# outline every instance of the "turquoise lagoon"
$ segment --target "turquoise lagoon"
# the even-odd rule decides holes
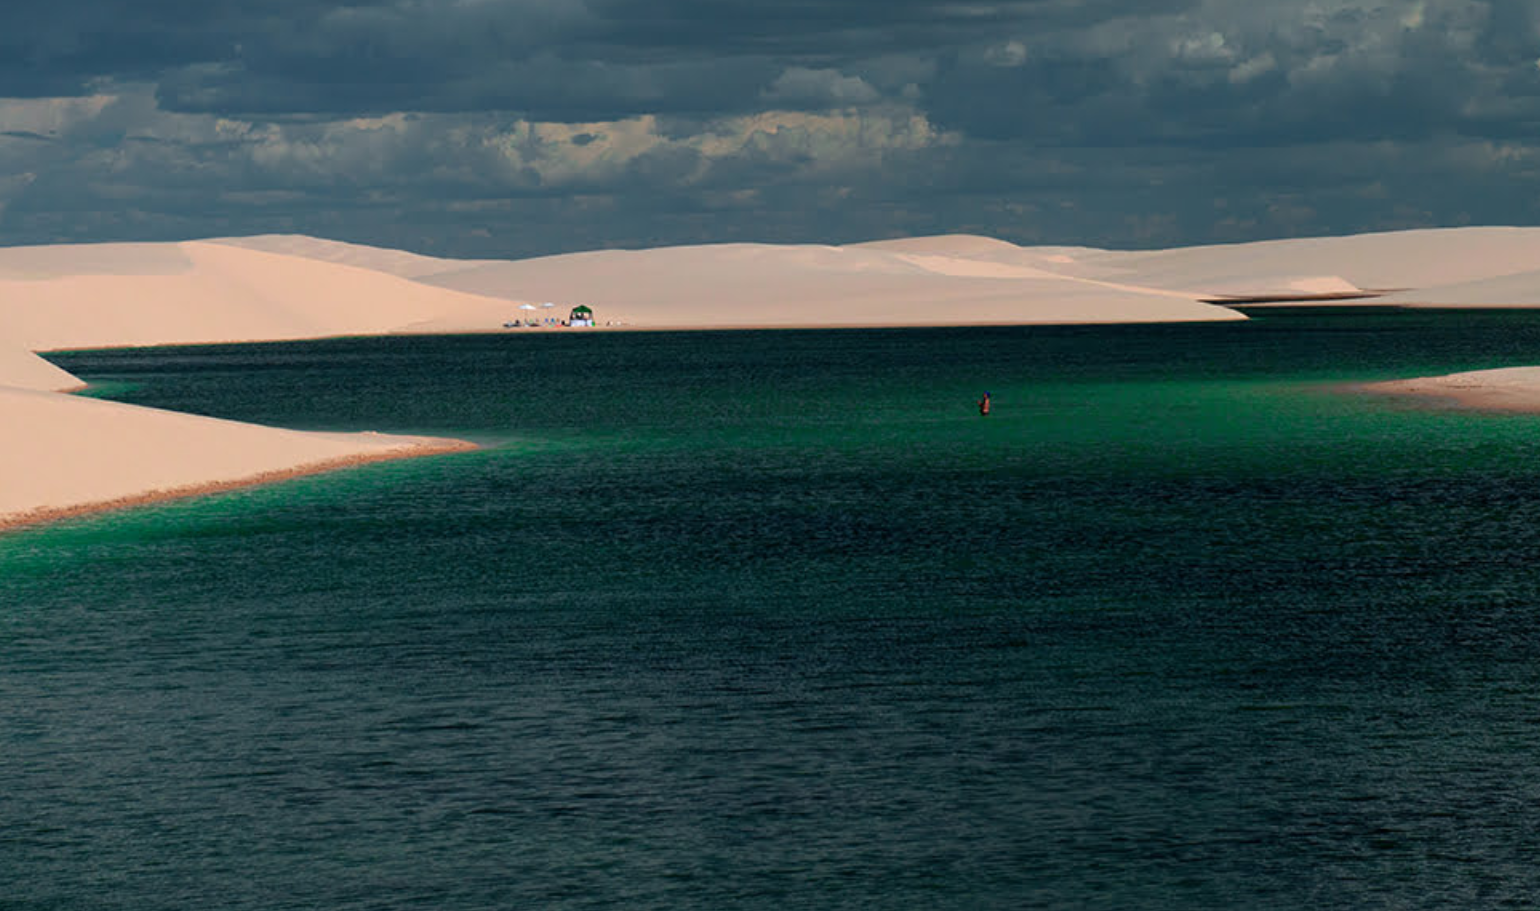
[[[455,909],[1528,907],[1540,882],[1540,417],[1475,414],[1351,392],[1360,381],[1540,362],[1540,314],[1260,309],[1247,324],[723,333],[521,334],[70,353],[53,357],[115,399],[282,426],[456,435],[483,444],[476,452],[386,464],[24,530],[0,539],[0,909]],[[987,388],[995,411],[981,419],[973,403]]]

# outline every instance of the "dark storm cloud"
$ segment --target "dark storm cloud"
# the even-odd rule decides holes
[[[634,0],[597,0],[592,5],[608,25],[599,39],[604,44],[687,53],[713,49],[717,52],[749,50],[783,56],[811,55],[838,58],[897,51],[926,51],[956,43],[982,40],[1008,27],[1067,28],[1120,17],[1159,15],[1194,7],[1199,0],[1018,0],[1003,2],[977,2],[973,0],[792,0],[772,4],[755,0],[662,0],[656,4]]]
[[[26,0],[0,7],[0,95],[76,94],[103,80],[153,83],[163,109],[230,116],[339,117],[406,111],[453,112],[504,110],[537,120],[583,122],[647,114],[721,116],[774,108],[816,110],[899,100],[916,105],[941,124],[974,136],[1064,144],[1271,143],[1294,137],[1418,135],[1475,124],[1523,132],[1536,122],[1540,17],[1532,0],[1460,0],[1253,4],[1232,0],[840,0],[360,0],[346,5],[312,0],[62,0],[49,4]]]
[[[558,119],[668,111],[741,112],[758,104],[758,91],[785,68],[853,65],[897,54],[928,58],[952,46],[984,41],[1003,29],[1057,30],[1121,15],[1171,13],[1190,7],[1195,0],[1030,0],[990,3],[955,0],[471,0],[363,0],[345,5],[315,1],[61,0],[51,5],[25,0],[0,12],[0,79],[10,97],[75,92],[97,79],[157,82],[167,109],[228,114],[344,114],[396,110],[477,110],[494,107]]]
[[[237,51],[244,35],[278,34],[277,25],[309,18],[317,5],[311,0],[266,0],[251,4],[219,0],[15,0],[0,5],[0,95],[16,97],[72,93],[101,78],[129,80],[152,79],[185,66],[226,59]]]
[[[1540,123],[1540,76],[1533,4],[1450,2],[1345,6],[1332,12],[1301,6],[1298,17],[1257,16],[1242,6],[1211,3],[1204,18],[1170,17],[1123,22],[1046,40],[1026,36],[992,55],[957,53],[948,58],[927,90],[927,110],[937,122],[982,137],[1092,146],[1168,143],[1220,147],[1310,143],[1335,139],[1427,138],[1447,131],[1531,135]]]
[[[292,230],[471,255],[511,255],[595,246],[739,239],[831,241],[968,229],[1017,240],[1145,245],[1475,221],[1540,222],[1540,4],[1528,0],[440,0],[18,0],[0,5],[0,240],[176,236]]]
[[[309,66],[307,59],[265,66],[241,64],[224,67],[189,67],[166,76],[159,84],[159,100],[168,111],[282,117],[298,115],[343,116],[380,114],[404,110],[433,112],[512,111],[535,120],[585,122],[645,114],[712,114],[749,109],[758,99],[759,90],[781,72],[763,61],[672,61],[648,66],[568,59],[541,50],[521,59],[492,62],[481,68],[460,68],[429,75],[427,64],[411,70],[398,61],[360,64],[300,83],[294,76]]]

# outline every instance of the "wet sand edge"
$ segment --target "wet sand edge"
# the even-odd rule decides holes
[[[480,448],[477,444],[457,439],[434,439],[408,446],[323,460],[234,479],[153,490],[125,497],[61,507],[36,509],[26,512],[0,516],[0,533],[20,528],[50,523],[81,516],[127,509],[149,504],[271,484],[306,476],[331,472],[373,463],[472,451]]]

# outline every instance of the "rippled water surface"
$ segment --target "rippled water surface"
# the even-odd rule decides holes
[[[1540,362],[1540,315],[1266,311],[1245,325],[399,338],[58,355],[55,360],[121,400],[287,426],[458,435],[484,444],[477,452],[388,464],[0,535],[0,909],[983,908],[1530,907],[1540,878],[1540,418],[1467,414],[1341,391],[1353,381]],[[972,403],[987,388],[996,407],[981,419]]]

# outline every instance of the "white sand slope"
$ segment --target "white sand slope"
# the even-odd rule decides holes
[[[93,510],[233,487],[356,463],[467,448],[456,441],[363,434],[333,434],[291,431],[182,414],[63,394],[0,387],[0,418],[12,431],[0,451],[0,526],[52,518]]]
[[[1540,228],[1484,227],[1422,230],[1147,251],[1115,251],[1065,246],[1022,247],[995,239],[963,235],[911,238],[840,246],[727,244],[632,251],[599,251],[518,261],[417,263],[416,280],[496,298],[590,304],[601,318],[639,327],[700,327],[1182,321],[1238,318],[1215,303],[1277,301],[1403,304],[1422,306],[1540,306]]]
[[[1424,287],[1383,295],[1377,303],[1430,307],[1540,307],[1540,269],[1483,279]],[[1533,262],[1540,266],[1540,258]]]
[[[1244,318],[1236,312],[1197,301],[1192,294],[1058,272],[1041,266],[1046,256],[1023,255],[1020,248],[987,239],[964,249],[958,238],[944,238],[932,247],[916,241],[903,247],[728,244],[631,251],[602,251],[478,265],[420,278],[432,285],[496,297],[556,302],[560,313],[574,304],[592,305],[599,320],[651,328],[696,328],[1212,321]]]
[[[1064,246],[1041,246],[1023,247],[998,239],[973,235],[938,235],[866,242],[850,245],[851,249],[888,252],[899,254],[937,256],[1024,266],[1040,266],[1067,274],[1081,274],[1074,268],[1108,255],[1109,251],[1086,247]]]
[[[1455,306],[1468,305],[1458,290],[1465,285],[1535,270],[1540,263],[1540,228],[1475,227],[1419,230],[1338,237],[1310,238],[1156,251],[1110,252],[1090,257],[1087,266],[1134,284],[1191,292],[1203,298],[1227,296],[1248,297],[1307,290],[1315,285],[1338,293],[1352,289],[1408,292],[1401,297],[1418,298],[1419,302]]]
[[[212,243],[190,242],[164,245],[113,244],[0,250],[0,338],[33,350],[315,338],[343,334],[375,334],[407,330],[416,323],[439,320],[494,327],[508,310],[507,303],[435,288],[375,270]]]
[[[77,388],[84,385],[74,376],[21,347],[9,347],[0,342],[0,384],[17,388],[35,390],[64,390]]]
[[[449,259],[427,256],[409,252],[299,235],[256,235],[212,239],[207,242],[240,247],[255,250],[358,267],[406,278],[415,278],[477,265],[485,261]]]

